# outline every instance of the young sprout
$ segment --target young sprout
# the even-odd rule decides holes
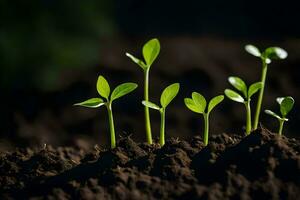
[[[213,108],[224,100],[224,96],[222,95],[217,96],[213,98],[209,101],[208,107],[207,108],[207,103],[205,98],[200,94],[196,92],[193,92],[192,94],[192,98],[185,98],[184,101],[185,104],[191,111],[202,114],[204,118],[204,134],[203,139],[204,137],[204,143],[205,147],[208,143],[209,127],[209,115]]]
[[[144,100],[142,103],[143,105],[152,109],[158,110],[160,113],[161,118],[160,135],[159,141],[161,146],[163,146],[165,143],[165,116],[166,108],[173,99],[175,98],[179,91],[180,86],[179,83],[175,83],[169,86],[164,89],[161,95],[160,100],[161,107],[149,101]]]
[[[160,44],[158,39],[154,38],[147,42],[143,47],[142,52],[144,59],[144,61],[140,59],[139,59],[132,55],[128,53],[126,53],[126,57],[127,55],[131,60],[137,64],[143,69],[144,75],[144,99],[145,101],[149,101],[149,74],[150,68],[157,57],[160,51]],[[152,145],[152,140],[151,127],[149,109],[147,106],[144,107],[145,117],[146,135],[148,143]]]
[[[257,92],[261,89],[263,84],[260,82],[253,83],[252,86],[251,84],[248,90],[247,87],[244,81],[238,77],[229,77],[228,80],[231,85],[235,88],[242,93],[242,95],[230,89],[226,89],[225,91],[225,95],[230,99],[237,102],[242,103],[245,105],[246,109],[246,133],[247,135],[250,134],[251,130],[251,110],[250,105],[251,97]]]
[[[292,97],[288,96],[286,97],[280,97],[276,99],[276,100],[280,106],[280,110],[281,116],[280,116],[277,114],[270,110],[265,110],[265,113],[274,117],[278,119],[279,121],[279,132],[278,130],[279,135],[282,135],[283,126],[285,121],[289,121],[288,120],[286,117],[289,112],[290,112],[293,107],[294,103],[294,99]]]
[[[112,108],[112,102],[117,99],[131,92],[136,89],[138,85],[134,83],[124,83],[119,85],[114,89],[112,93],[110,93],[110,87],[107,81],[103,76],[99,76],[98,79],[96,86],[97,90],[99,94],[102,98],[92,98],[80,103],[74,104],[76,106],[81,106],[91,108],[97,108],[103,105],[105,105],[107,109],[108,113],[110,131],[111,147],[111,148],[115,148],[116,146],[116,139],[115,135],[114,122]]]
[[[262,70],[261,77],[262,87],[260,91],[257,103],[253,127],[254,131],[257,127],[258,126],[261,109],[262,102],[263,98],[265,85],[267,73],[268,66],[271,62],[271,60],[281,59],[285,59],[288,55],[286,51],[283,49],[279,47],[271,47],[267,48],[264,52],[260,52],[258,48],[253,45],[250,44],[245,46],[245,50],[252,55],[261,59],[262,63]]]

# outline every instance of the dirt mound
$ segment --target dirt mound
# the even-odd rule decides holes
[[[85,152],[84,150],[66,147],[62,148],[54,148],[47,146],[37,150],[27,149],[18,149],[13,152],[2,152],[0,158],[0,199],[40,199],[44,198],[55,199],[166,199],[298,199],[300,192],[300,140],[281,137],[262,129],[256,131],[245,137],[224,134],[211,137],[209,146],[204,147],[200,137],[194,137],[190,142],[171,139],[161,149],[158,145],[138,144],[128,137],[120,140],[117,149],[109,150],[97,148],[90,152]]]

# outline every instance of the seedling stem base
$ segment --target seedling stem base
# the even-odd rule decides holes
[[[250,104],[250,100],[246,102],[245,101],[246,110],[247,114],[245,115],[247,116],[246,123],[246,135],[249,135],[251,131],[251,111]]]
[[[284,120],[279,120],[279,129],[278,134],[281,135],[282,135],[283,126],[284,124]]]
[[[204,121],[204,133],[203,137],[204,145],[207,146],[208,144],[208,136],[209,132],[208,134],[209,128],[209,114],[205,113],[204,115],[203,113]]]
[[[116,140],[115,136],[114,121],[113,116],[111,103],[108,103],[107,106],[108,115],[109,121],[110,135],[111,139],[110,137],[111,141],[111,147],[112,149],[116,147]]]
[[[162,110],[160,112],[161,116],[161,120],[160,133],[160,144],[162,147],[165,143],[165,110],[163,107]]]

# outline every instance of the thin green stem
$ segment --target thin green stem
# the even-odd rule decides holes
[[[279,135],[282,135],[283,126],[284,124],[284,120],[279,120],[279,132],[278,130]]]
[[[267,67],[266,59],[263,58],[262,61],[262,71],[261,78],[262,86],[260,90],[259,95],[257,102],[256,111],[254,120],[253,129],[256,130],[258,126],[259,120],[261,109],[261,108],[264,92],[265,85],[267,72],[268,65]]]
[[[165,108],[162,108],[161,112],[160,110],[161,118],[160,133],[160,144],[162,147],[165,143]]]
[[[145,120],[146,132],[147,142],[150,144],[152,144],[152,138],[151,127],[150,118],[149,109],[146,105],[144,108],[145,114]],[[144,71],[144,99],[145,101],[149,101],[149,68],[145,70]]]
[[[110,131],[111,147],[112,149],[116,147],[116,140],[115,135],[114,122],[112,110],[112,106],[111,102],[109,102],[107,103],[107,107],[109,122]]]
[[[249,99],[246,103],[245,101],[246,111],[246,135],[249,135],[251,131],[251,110],[250,105],[250,101]]]
[[[208,141],[209,127],[209,115],[208,113],[204,113],[203,115],[204,119],[204,133],[203,137],[204,145],[206,146],[208,145]]]

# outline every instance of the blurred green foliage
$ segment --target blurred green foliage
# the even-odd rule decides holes
[[[98,59],[100,43],[100,38],[103,36],[111,35],[115,32],[115,28],[112,16],[112,6],[111,1],[99,1],[95,0],[83,1],[59,0],[52,0],[14,1],[5,0],[0,2],[0,16],[1,20],[0,41],[0,87],[4,89],[31,87],[40,87],[43,89],[50,89],[55,86],[56,78],[58,74],[62,69],[69,68],[86,67],[95,65]]]

